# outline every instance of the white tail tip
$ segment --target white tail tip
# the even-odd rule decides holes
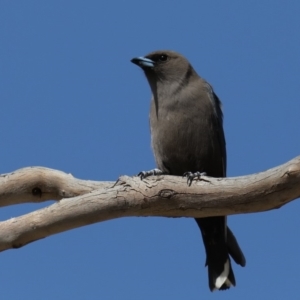
[[[232,285],[233,284],[229,281],[228,277],[230,269],[230,263],[228,258],[224,265],[224,269],[222,273],[217,278],[215,282],[215,285],[216,289],[220,289],[225,282],[227,282],[226,283],[228,287]]]

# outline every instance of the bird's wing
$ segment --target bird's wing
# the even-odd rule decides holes
[[[208,90],[210,101],[211,101],[214,108],[215,116],[215,121],[218,125],[214,127],[218,129],[217,133],[218,137],[218,140],[223,163],[223,177],[226,177],[227,162],[226,145],[225,137],[223,127],[223,119],[222,104],[220,100],[216,94],[214,92],[212,87],[207,83]]]

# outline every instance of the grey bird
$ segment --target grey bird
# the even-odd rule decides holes
[[[143,57],[132,58],[131,62],[141,67],[145,74],[152,92],[152,96],[150,112],[150,125],[152,146],[158,170],[143,171],[139,175],[142,179],[150,175],[171,174],[169,175],[187,176],[189,186],[195,178],[199,178],[203,174],[213,177],[226,177],[226,146],[223,128],[223,115],[219,98],[215,94],[211,85],[198,75],[186,58],[180,54],[173,51],[155,51]],[[195,219],[201,231],[206,253],[206,265],[208,269],[209,286],[210,290],[224,290],[235,284],[235,279],[231,264],[229,254],[240,266],[245,266],[246,260],[232,232],[227,226],[227,218],[222,216],[199,218]]]

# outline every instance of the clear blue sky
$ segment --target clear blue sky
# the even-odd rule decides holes
[[[1,157],[0,172],[4,173],[28,166],[44,166],[68,172],[79,178],[97,180],[115,180],[122,174],[132,175],[154,167],[148,124],[150,90],[141,70],[130,63],[130,59],[158,49],[171,49],[182,53],[188,58],[200,75],[210,82],[223,103],[228,156],[228,176],[236,176],[259,172],[283,163],[300,154],[300,98],[299,94],[300,62],[300,1],[147,1],[14,1],[2,0],[0,14],[0,91],[1,99],[0,122]],[[231,216],[229,222],[247,258],[245,269],[233,264],[237,287],[228,291],[211,293],[208,288],[207,271],[204,267],[205,255],[199,230],[194,221],[189,219],[145,218],[125,218],[97,224],[59,234],[31,244],[23,248],[0,253],[0,275],[1,299],[241,299],[296,299],[300,292],[299,278],[300,226],[300,201],[295,201],[280,209],[265,213]],[[5,220],[51,204],[47,202],[41,205],[31,204],[0,208],[0,219]]]

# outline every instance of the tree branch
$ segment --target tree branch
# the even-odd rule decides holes
[[[81,180],[60,171],[38,167],[24,168],[8,174],[0,175],[0,206],[31,202],[40,202],[52,199],[61,200],[47,207],[22,216],[5,221],[0,223],[0,251],[21,247],[31,242],[54,234],[86,225],[111,219],[129,216],[197,217],[260,212],[280,207],[295,199],[300,197],[300,155],[287,163],[264,172],[246,176],[231,178],[219,178],[205,177],[189,186],[184,178],[172,176],[166,176],[150,177],[143,181],[136,177],[121,176],[117,182],[101,182]]]

